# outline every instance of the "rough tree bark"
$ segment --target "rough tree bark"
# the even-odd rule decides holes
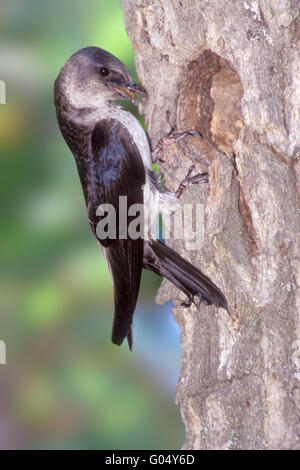
[[[186,309],[180,306],[181,295],[167,282],[162,283],[158,296],[160,302],[172,299],[175,304],[173,312],[181,329],[182,357],[177,399],[186,428],[186,449],[291,449],[300,447],[300,376],[299,269],[296,240],[299,235],[299,221],[297,177],[300,173],[299,152],[299,107],[300,103],[299,10],[297,0],[127,0],[123,0],[127,31],[136,54],[136,65],[140,81],[147,91],[147,97],[141,108],[154,144],[176,124],[179,130],[199,129],[204,137],[193,136],[170,147],[164,155],[165,161],[161,168],[169,188],[175,189],[192,162],[200,170],[209,172],[209,185],[193,188],[184,194],[185,202],[205,202],[205,247],[199,252],[184,251],[183,242],[173,243],[182,254],[201,267],[222,288],[228,299],[231,317],[224,311],[203,305]]]

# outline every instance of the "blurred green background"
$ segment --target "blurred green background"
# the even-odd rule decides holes
[[[53,102],[53,82],[65,60],[79,48],[89,45],[97,45],[113,53],[126,63],[135,78],[133,52],[123,24],[123,14],[119,0],[0,0],[0,79],[5,81],[7,89],[6,104],[0,104],[1,218],[0,238],[1,260],[1,284],[0,339],[5,341],[7,349],[7,365],[0,365],[0,448],[123,449],[178,449],[184,441],[184,430],[174,399],[180,359],[179,332],[171,314],[171,305],[157,307],[153,301],[161,279],[144,273],[139,302],[134,321],[135,345],[132,354],[125,343],[120,349],[110,343],[113,303],[112,288],[107,269],[89,228],[80,185],[73,157],[64,142],[57,126]]]

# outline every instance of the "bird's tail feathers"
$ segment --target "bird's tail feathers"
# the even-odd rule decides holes
[[[219,288],[204,274],[198,269],[165,244],[157,240],[150,240],[144,253],[144,259],[145,267],[165,277],[183,292],[187,295],[188,299],[187,306],[193,302],[194,296],[198,296],[208,304],[213,304],[228,310],[227,300]]]

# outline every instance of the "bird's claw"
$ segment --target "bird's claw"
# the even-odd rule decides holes
[[[208,182],[208,173],[197,173],[196,175],[192,176],[191,176],[193,172],[195,169],[195,164],[191,165],[185,177],[180,184],[175,194],[177,198],[180,198],[184,190],[189,186],[193,184],[197,184],[204,183]]]
[[[202,133],[197,130],[190,130],[182,132],[177,132],[177,127],[174,125],[168,134],[160,139],[159,140],[153,152],[152,153],[152,162],[154,163],[157,161],[164,162],[164,160],[160,157],[163,155],[164,151],[172,142],[176,142],[183,139],[188,136],[191,135],[198,135],[202,138],[203,138]]]
[[[181,302],[181,306],[185,308],[189,308],[192,304],[195,304],[194,297],[194,296],[190,294],[188,297],[189,298],[185,301]]]

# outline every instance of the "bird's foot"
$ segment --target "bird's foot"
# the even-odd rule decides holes
[[[177,132],[177,127],[173,126],[168,134],[160,139],[157,144],[153,152],[152,153],[152,160],[154,164],[157,161],[164,162],[164,161],[162,157],[166,148],[171,144],[174,142],[179,142],[177,141],[181,140],[190,135],[198,135],[202,138],[203,137],[201,133],[199,131],[195,130],[190,130],[182,132]]]
[[[175,193],[176,198],[180,198],[184,190],[189,186],[195,184],[205,183],[208,182],[208,173],[199,173],[195,175],[192,176],[192,174],[195,169],[195,165],[191,165],[185,177],[180,184],[176,192]]]
[[[192,294],[189,294],[187,300],[182,302],[181,305],[181,306],[185,308],[189,308],[192,304],[195,304],[194,297]]]

